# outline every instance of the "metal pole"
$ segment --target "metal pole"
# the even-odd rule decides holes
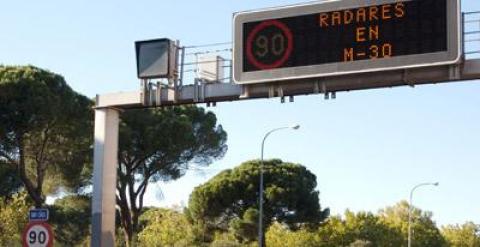
[[[264,183],[264,165],[263,161],[264,147],[264,143],[266,138],[268,134],[264,137],[264,138],[262,142],[261,152],[260,175],[259,196],[259,212],[258,241],[259,247],[263,247],[263,203]]]
[[[92,230],[91,247],[113,247],[115,244],[115,216],[116,194],[117,159],[118,143],[119,113],[116,109],[104,108],[102,109],[95,109],[94,152],[93,196],[92,203]]]
[[[413,192],[418,188],[422,186],[426,186],[430,185],[437,186],[440,184],[437,182],[435,183],[422,183],[415,186],[411,189],[410,194],[408,212],[408,247],[411,247],[412,240],[411,237],[411,233],[412,215],[412,210],[413,196]]]
[[[180,83],[179,85],[181,89],[183,87],[184,77],[184,69],[185,53],[185,47],[182,47],[180,48],[182,53],[180,65]]]
[[[285,129],[297,129],[301,126],[297,125],[293,126],[276,128],[266,133],[262,141],[261,150],[260,168],[259,195],[259,209],[258,230],[258,243],[259,247],[263,247],[264,245],[264,241],[263,220],[263,205],[264,197],[263,199],[264,189],[264,163],[263,159],[264,155],[264,147],[265,141],[270,134],[276,131],[282,130]]]

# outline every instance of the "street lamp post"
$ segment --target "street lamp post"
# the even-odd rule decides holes
[[[411,235],[412,214],[412,210],[413,196],[414,191],[418,188],[424,186],[437,186],[440,184],[437,182],[435,183],[421,183],[413,187],[410,192],[410,198],[408,210],[408,247],[411,247],[412,240]]]
[[[277,128],[273,129],[266,133],[262,141],[261,150],[260,168],[259,201],[259,212],[258,233],[258,243],[259,247],[263,247],[264,238],[263,225],[263,205],[264,183],[264,164],[263,160],[264,154],[264,147],[265,141],[270,134],[274,132],[286,129],[292,129],[296,130],[300,128],[300,125],[292,125],[294,126],[289,126]]]

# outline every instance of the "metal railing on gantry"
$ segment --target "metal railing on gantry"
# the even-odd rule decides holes
[[[463,51],[466,59],[473,59],[480,58],[480,11],[476,11],[474,12],[465,12],[462,14],[463,30]]]

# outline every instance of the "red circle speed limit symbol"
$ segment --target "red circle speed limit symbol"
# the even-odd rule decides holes
[[[43,222],[31,222],[25,227],[22,238],[23,240],[23,247],[53,247],[53,233],[51,227],[47,223]]]
[[[248,61],[254,66],[259,69],[273,69],[282,66],[289,58],[293,49],[293,34],[287,25],[277,20],[269,20],[260,23],[252,29],[248,35],[246,42],[246,52]]]

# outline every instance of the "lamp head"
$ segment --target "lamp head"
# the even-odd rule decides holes
[[[291,128],[295,130],[299,129],[300,127],[301,126],[297,124],[290,127]]]
[[[433,183],[434,186],[438,186],[439,184],[439,182],[437,182]]]

